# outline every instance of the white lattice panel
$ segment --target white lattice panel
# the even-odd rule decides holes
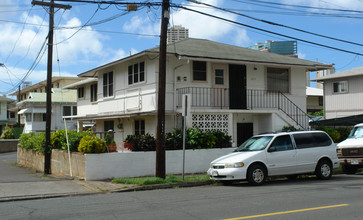
[[[227,114],[192,114],[192,127],[195,128],[199,128],[202,132],[209,131],[213,131],[218,130],[223,132],[228,135],[229,115]]]

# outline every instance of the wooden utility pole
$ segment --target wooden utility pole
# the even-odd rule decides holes
[[[18,101],[17,99],[18,103],[21,101],[21,85],[20,83],[18,90]],[[19,127],[20,125],[20,114],[18,114],[18,120],[17,118],[18,122]],[[17,109],[18,113],[19,111],[19,106]]]
[[[170,4],[169,0],[163,0],[162,5],[161,28],[160,40],[159,53],[159,69],[158,92],[158,99],[157,122],[156,147],[156,176],[161,178],[165,178],[165,133],[165,108],[166,74],[166,51],[167,31],[169,20],[169,15],[170,17],[169,10]]]
[[[50,146],[51,119],[51,99],[52,77],[52,70],[53,48],[53,40],[54,18],[54,8],[70,9],[72,7],[68,5],[55,4],[53,0],[49,3],[48,2],[38,1],[33,0],[32,3],[34,5],[38,5],[45,6],[49,7],[49,23],[48,46],[48,50],[47,79],[46,94],[47,92],[46,99],[46,132],[44,152],[45,159],[44,164],[44,174],[50,174],[51,151]]]

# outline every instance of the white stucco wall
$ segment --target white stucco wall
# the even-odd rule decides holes
[[[98,180],[122,177],[128,177],[151,176],[155,175],[155,170],[156,158],[155,151],[150,152],[132,152],[95,154],[86,154],[86,180]],[[235,148],[226,148],[222,149],[194,150],[186,150],[185,155],[185,173],[193,173],[206,172],[208,169],[211,161],[219,157],[232,152]],[[178,150],[176,151],[166,151],[166,174],[178,174],[182,173],[182,158],[183,150]]]

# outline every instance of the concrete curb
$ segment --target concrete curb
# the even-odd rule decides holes
[[[100,194],[118,193],[129,192],[144,191],[162,189],[167,189],[179,187],[180,188],[188,187],[192,187],[208,185],[212,184],[212,182],[208,181],[204,181],[200,182],[185,182],[181,183],[165,184],[151,185],[132,187],[119,190],[115,190],[107,191],[107,190],[99,192],[76,193],[67,193],[45,194],[31,195],[23,196],[19,196],[1,197],[0,199],[0,203],[7,202],[23,201],[30,200],[47,199],[56,198],[69,197],[80,196],[84,196]]]

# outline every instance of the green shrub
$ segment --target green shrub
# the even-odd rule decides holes
[[[107,152],[106,142],[98,137],[92,135],[89,135],[85,136],[81,139],[79,144],[78,149],[79,152],[88,153],[102,153]]]
[[[181,129],[174,129],[174,131],[172,132],[166,133],[165,138],[165,149],[168,150],[175,150],[182,149],[183,143],[183,133]]]
[[[349,135],[351,131],[351,128],[349,127],[339,127],[336,129],[340,134],[340,140],[338,142],[344,141]]]
[[[282,131],[284,132],[293,131],[297,131],[297,129],[293,126],[283,126]]]
[[[7,123],[6,126],[3,128],[1,136],[1,139],[14,139],[13,128],[10,128]]]
[[[41,133],[24,133],[20,135],[19,140],[19,147],[36,151],[44,153],[45,139],[45,133],[43,132]]]
[[[218,148],[222,148],[231,147],[231,137],[220,131],[211,131],[203,132],[198,129],[186,129],[186,149],[199,149]],[[155,138],[149,134],[144,135],[128,135],[124,141],[133,145],[133,151],[151,151],[155,150],[156,142]],[[182,130],[176,129],[172,132],[170,132],[165,135],[165,150],[179,150],[183,148],[183,135]]]
[[[156,147],[156,141],[154,137],[147,133],[148,134],[142,135],[129,135],[127,139],[128,143],[134,144],[133,145],[133,151],[155,151]]]
[[[56,130],[58,131],[51,132],[51,145],[52,149],[56,149],[63,150],[67,151],[68,149],[67,143],[66,130]],[[91,135],[88,131],[78,132],[75,130],[68,130],[67,132],[68,136],[68,140],[70,149],[70,151],[74,152],[78,152],[78,147],[81,139],[85,136]]]
[[[23,127],[19,126],[14,126],[13,129],[14,139],[19,139],[20,136],[23,132]]]
[[[115,142],[113,138],[112,140],[110,133],[106,133],[105,138],[106,144],[115,144]]]
[[[216,131],[213,131],[213,135],[216,137],[216,141],[215,148],[227,148],[232,146],[231,139],[232,141],[232,137],[227,135],[223,132],[218,130],[214,130]]]
[[[336,130],[335,129],[324,126],[320,126],[316,128],[316,130],[320,130],[324,131],[332,138],[335,143],[341,142],[340,141],[341,137],[339,132]]]

